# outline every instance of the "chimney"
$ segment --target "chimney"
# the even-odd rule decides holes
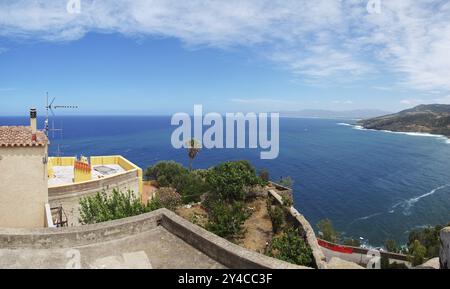
[[[32,141],[36,141],[37,139],[36,135],[37,129],[37,121],[36,116],[37,118],[37,112],[35,108],[31,108],[33,109],[30,109],[30,125],[32,133]]]

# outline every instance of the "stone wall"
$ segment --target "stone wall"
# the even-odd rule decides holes
[[[123,239],[137,238],[137,236],[161,226],[169,232],[194,248],[229,268],[236,269],[308,269],[304,267],[298,266],[263,255],[243,248],[213,234],[200,227],[185,220],[167,209],[159,209],[159,210],[137,216],[97,224],[74,227],[35,229],[0,229],[0,250],[14,250],[15,254],[20,256],[32,256],[31,251],[36,250],[42,255],[48,256],[45,251],[81,247]],[[105,246],[102,250],[109,250]],[[114,251],[107,254],[113,255]]]
[[[109,195],[115,188],[123,191],[132,190],[138,199],[140,197],[139,193],[140,181],[137,170],[133,170],[96,180],[73,184],[52,187],[48,188],[48,192],[49,202],[51,207],[57,207],[62,206],[67,216],[69,226],[75,226],[79,225],[79,201],[84,197],[92,195],[98,192],[105,192]]]
[[[299,229],[302,236],[307,242],[310,247],[312,251],[316,266],[319,269],[326,269],[327,267],[326,259],[319,245],[315,234],[313,229],[309,223],[304,216],[299,213],[293,206],[287,209],[290,221]],[[269,198],[276,200],[282,207],[283,205],[282,197],[278,193],[273,190],[269,190]]]
[[[292,264],[254,252],[232,243],[186,220],[170,211],[166,211],[162,220],[162,226],[175,235],[179,237],[189,244],[205,254],[229,268],[240,269],[269,269],[273,268],[282,269],[309,269],[309,268]]]

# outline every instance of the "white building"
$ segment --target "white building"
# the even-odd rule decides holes
[[[0,126],[0,227],[13,228],[28,228],[45,227],[46,223],[45,204],[48,203],[47,168],[47,153],[48,139],[44,133],[36,130],[36,109],[30,110],[30,126]]]

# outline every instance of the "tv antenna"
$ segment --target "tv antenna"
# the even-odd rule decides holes
[[[61,138],[62,136],[62,122],[61,124],[61,128],[55,128],[54,121],[54,120],[56,116],[54,110],[59,109],[78,109],[78,106],[74,105],[54,105],[55,97],[49,102],[49,96],[47,91],[46,96],[46,118],[44,124],[44,132],[48,138],[50,130],[52,133],[52,138],[54,138],[54,135],[55,131],[59,131],[61,134]],[[52,122],[52,126],[53,127],[49,128],[49,114],[51,114],[52,118],[51,120]],[[60,146],[58,143],[58,147],[57,151],[59,157],[60,154]]]

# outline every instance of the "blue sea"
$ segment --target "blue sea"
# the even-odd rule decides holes
[[[276,160],[259,160],[259,150],[227,149],[202,150],[194,161],[194,168],[207,168],[223,161],[248,159],[258,168],[266,168],[275,182],[281,177],[290,176],[294,179],[295,206],[315,226],[318,221],[325,218],[331,219],[335,227],[347,237],[362,238],[372,246],[381,246],[388,237],[403,243],[407,241],[408,231],[430,225],[450,223],[450,145],[445,138],[432,137],[363,130],[343,124],[353,121],[314,119],[294,119],[282,118],[280,122],[280,154]],[[50,149],[50,155],[55,155],[59,149],[62,156],[120,154],[144,168],[162,160],[173,160],[188,165],[187,151],[172,149],[170,139],[173,128],[168,117],[132,116],[70,116],[55,118],[55,126],[64,128],[62,133],[55,131]],[[0,117],[0,125],[24,125],[28,123],[27,118],[9,117]],[[40,127],[44,120],[39,119]]]

